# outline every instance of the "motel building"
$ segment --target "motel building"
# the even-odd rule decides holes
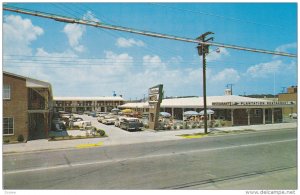
[[[283,122],[283,114],[282,110],[285,108],[293,108],[297,102],[293,101],[275,101],[232,95],[227,91],[224,96],[207,96],[207,109],[214,110],[214,119],[221,119],[225,121],[227,126],[249,125],[260,124],[266,124],[279,123]],[[174,119],[181,120],[183,119],[183,113],[187,111],[195,111],[199,112],[203,110],[203,97],[189,97],[185,98],[181,98],[163,99],[160,107],[160,111],[167,112],[171,114]],[[137,103],[127,103],[123,105],[119,106],[119,108],[124,109],[126,108],[134,110],[141,113],[149,112],[149,102],[139,102]]]
[[[108,97],[54,97],[54,104],[53,102],[54,110],[55,112],[62,111],[73,113],[75,113],[87,111],[110,112],[113,108],[116,108],[121,105],[125,103],[123,98],[119,96],[114,96],[110,97],[106,96]]]
[[[6,142],[24,141],[31,140],[40,139],[48,137],[48,132],[51,128],[52,108],[52,91],[51,84],[46,82],[14,74],[7,72],[3,72],[3,141]]]

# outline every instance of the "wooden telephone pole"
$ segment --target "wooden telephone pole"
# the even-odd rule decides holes
[[[213,37],[206,39],[206,35],[207,36],[211,34],[215,34],[212,32],[206,32],[197,38],[198,41],[199,39],[202,43],[199,43],[197,47],[199,56],[202,56],[203,70],[203,93],[204,111],[204,133],[206,134],[208,133],[207,128],[207,110],[206,93],[206,54],[210,53],[209,52],[209,45],[203,43],[213,40]]]

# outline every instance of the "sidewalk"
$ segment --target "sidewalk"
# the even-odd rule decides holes
[[[157,131],[150,131],[132,132],[125,135],[119,136],[114,136],[108,135],[108,137],[102,138],[80,139],[75,140],[55,141],[49,141],[45,139],[30,141],[26,143],[6,144],[2,146],[2,150],[3,154],[14,153],[19,153],[41,151],[48,150],[71,149],[77,148],[81,145],[88,146],[106,146],[128,144],[133,144],[140,143],[161,141],[174,140],[185,139],[177,135],[187,134],[200,133],[204,133],[204,129],[187,129],[185,130]],[[209,128],[208,130],[209,132],[214,131],[222,132],[223,131],[240,131],[246,130],[261,131],[281,129],[297,128],[297,123],[281,123],[277,124],[258,125],[244,126],[227,127]]]

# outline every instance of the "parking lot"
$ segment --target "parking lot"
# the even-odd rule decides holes
[[[103,129],[106,133],[107,135],[115,137],[123,137],[127,135],[127,136],[131,134],[138,133],[140,132],[129,132],[127,131],[114,126],[115,125],[107,125],[100,123],[97,121],[97,117],[94,117],[86,115],[78,115],[74,114],[74,116],[80,117],[84,119],[85,120],[91,121],[92,125],[98,129]]]

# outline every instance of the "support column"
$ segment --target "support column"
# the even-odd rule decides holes
[[[231,109],[231,121],[233,127],[234,124],[234,109]]]
[[[171,108],[172,112],[171,110],[172,113],[171,114],[174,119],[174,107]]]
[[[251,110],[252,109],[247,109],[248,117],[248,125],[251,125],[251,120],[250,122],[251,114],[250,116]]]
[[[265,108],[262,109],[263,115],[263,124],[266,124],[265,115]]]
[[[274,124],[274,108],[271,109],[272,113],[271,111],[272,115],[272,124]]]

